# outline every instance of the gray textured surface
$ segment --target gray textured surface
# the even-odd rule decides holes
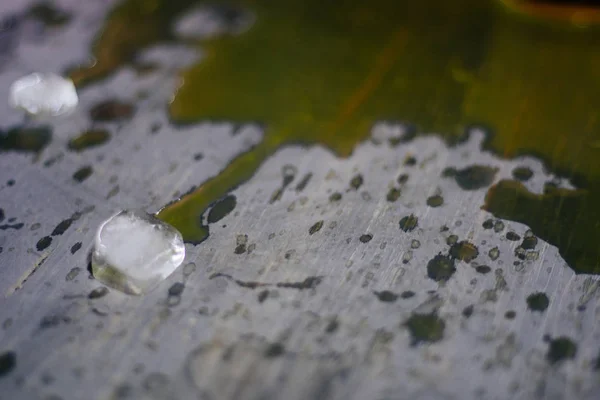
[[[486,190],[463,191],[453,179],[439,177],[445,166],[460,168],[475,164],[498,167],[495,180],[508,177],[516,165],[529,165],[535,173],[527,187],[538,193],[550,177],[533,157],[506,161],[478,150],[483,133],[474,131],[467,142],[451,149],[432,134],[392,149],[386,139],[401,133],[402,127],[378,124],[370,140],[360,145],[349,159],[339,159],[323,148],[286,147],[265,163],[251,181],[235,190],[236,210],[211,228],[211,237],[200,246],[188,246],[185,264],[153,292],[140,298],[113,291],[101,298],[88,300],[88,293],[101,285],[89,278],[86,268],[94,231],[101,221],[119,209],[135,207],[153,211],[220,171],[230,160],[262,139],[260,129],[246,125],[235,136],[233,124],[200,124],[179,129],[168,124],[165,107],[176,86],[176,70],[202,54],[189,49],[156,47],[143,55],[161,62],[159,71],[142,77],[126,67],[106,81],[81,91],[81,106],[74,116],[54,122],[54,139],[41,155],[0,153],[0,204],[7,216],[25,224],[21,230],[0,230],[0,352],[11,350],[16,353],[17,368],[0,378],[0,399],[173,399],[342,399],[575,399],[597,399],[600,388],[599,373],[593,369],[599,349],[597,278],[572,273],[554,247],[539,240],[537,258],[514,265],[517,244],[504,238],[509,229],[523,236],[528,227],[507,221],[500,233],[481,226],[491,216],[480,209]],[[111,2],[65,0],[58,2],[75,13],[74,23],[41,36],[23,29],[13,35],[15,46],[0,68],[0,94],[19,76],[37,70],[57,72],[88,57],[89,44]],[[105,145],[79,153],[66,151],[66,139],[91,126],[86,113],[93,104],[112,97],[136,102],[136,117],[123,124],[105,124],[114,137]],[[447,253],[450,234],[476,244],[480,255],[469,264],[457,260],[457,272],[442,285],[427,277],[427,264],[438,252]],[[443,338],[439,342],[414,346],[404,322],[412,315],[434,313],[446,322]],[[578,346],[576,358],[553,365],[546,360],[548,346],[543,335],[570,337]],[[76,211],[87,211],[43,251],[36,251],[36,242]],[[527,295],[545,291],[551,302],[545,313],[527,310]],[[278,202],[268,202],[282,182],[282,170],[291,164],[296,177]],[[386,194],[401,172],[410,175],[397,202],[387,202]],[[321,277],[320,283],[310,290],[276,287],[280,282],[301,282],[310,277]],[[0,102],[0,117],[4,128],[20,122],[23,117]],[[385,290],[399,294],[410,289],[416,296],[384,303],[372,292]],[[420,219],[412,233],[399,230],[399,219],[412,213]],[[93,165],[94,173],[83,183],[74,182],[71,174],[84,165]],[[250,289],[216,273],[272,285]],[[1,16],[23,9],[27,1],[0,4]],[[425,200],[438,192],[445,198],[443,207],[427,208]],[[186,284],[180,298],[168,297],[168,289],[177,281]],[[241,255],[234,252],[239,235],[247,235],[247,251]],[[350,188],[349,181],[360,173],[365,182],[357,191]],[[308,173],[314,174],[304,190],[295,191],[296,184]],[[402,164],[410,153],[419,161],[413,168]],[[308,228],[322,219],[323,228],[310,236]],[[489,265],[491,273],[476,273],[474,265]],[[335,191],[342,193],[341,202],[331,202],[328,197]],[[501,255],[493,261],[487,253],[497,246]],[[366,244],[358,239],[366,232],[374,237]],[[73,255],[69,250],[78,241],[83,247]],[[80,273],[70,281],[66,277],[76,267]],[[474,307],[470,318],[462,314],[469,305]],[[48,168],[43,163],[58,156],[58,161]],[[508,310],[516,311],[515,319],[504,318]],[[161,128],[153,134],[151,127],[159,122]]]

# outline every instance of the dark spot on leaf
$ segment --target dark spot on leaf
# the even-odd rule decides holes
[[[538,241],[537,237],[534,236],[524,237],[523,241],[520,246],[521,247],[526,250],[530,250],[534,249],[537,245]]]
[[[234,253],[239,255],[245,253],[247,249],[246,244],[240,244],[236,246],[234,250]]]
[[[404,164],[406,166],[412,166],[416,165],[417,161],[415,157],[413,156],[409,156],[405,159]]]
[[[435,281],[442,282],[447,281],[455,272],[456,270],[453,257],[438,254],[432,259],[428,262],[427,267],[427,276]]]
[[[342,194],[338,192],[334,192],[329,198],[330,202],[337,202],[341,200],[342,198]]]
[[[398,188],[393,187],[391,188],[390,188],[386,196],[386,200],[389,202],[394,202],[399,198],[401,194],[401,190]]]
[[[475,259],[479,254],[477,247],[473,244],[467,241],[461,241],[451,246],[449,253],[452,257],[456,259],[461,260],[468,263]]]
[[[66,323],[67,324],[71,322],[71,318],[66,316],[54,315],[50,315],[42,318],[40,322],[40,329],[45,329],[55,327],[62,323]]]
[[[92,175],[93,171],[92,167],[90,166],[84,166],[75,172],[72,177],[76,181],[80,183],[84,181]]]
[[[286,288],[290,288],[302,290],[307,289],[313,289],[321,283],[323,277],[307,277],[304,281],[300,282],[285,282],[277,283],[276,287]]]
[[[82,246],[82,242],[76,242],[71,248],[70,250],[71,254],[75,254]]]
[[[49,127],[41,127],[31,128],[17,127],[9,129],[5,134],[0,133],[0,150],[4,151],[27,152],[39,152],[47,146],[50,141],[53,133]]]
[[[528,167],[518,167],[514,169],[513,168],[512,175],[513,177],[518,180],[524,182],[529,180],[533,175],[533,171]]]
[[[267,290],[262,290],[258,295],[258,299],[259,303],[263,303],[268,297],[269,295],[269,291]]]
[[[506,238],[511,241],[516,241],[520,240],[521,237],[519,235],[512,231],[510,231],[506,233]]]
[[[94,130],[89,130],[84,132],[80,135],[75,138],[71,139],[68,143],[68,149],[75,151],[80,152],[89,148],[99,146],[107,142],[110,138],[110,134],[107,130],[101,129],[96,129]]]
[[[413,230],[417,227],[418,223],[418,218],[412,214],[408,215],[410,216],[406,216],[401,219],[399,223],[400,229],[404,231],[405,232],[409,232]]]
[[[130,104],[121,102],[117,100],[111,100],[107,101],[104,101],[93,106],[90,112],[90,117],[93,121],[102,122],[117,121],[131,118],[135,110],[134,106]]]
[[[307,173],[297,185],[295,189],[297,191],[295,192],[300,192],[304,190],[307,185],[312,177],[312,173]]]
[[[364,234],[360,236],[359,240],[363,243],[367,243],[371,241],[373,237],[373,235],[369,234]]]
[[[228,195],[220,200],[215,203],[215,204],[210,210],[207,217],[207,221],[209,224],[218,222],[234,210],[236,206],[237,202],[235,195]]]
[[[516,316],[516,312],[512,310],[510,310],[505,313],[505,318],[511,320],[515,318]]]
[[[325,332],[330,334],[336,332],[339,326],[339,322],[338,322],[337,318],[334,318],[330,320],[325,328]]]
[[[569,338],[565,336],[550,340],[548,351],[546,357],[549,363],[553,364],[569,359],[575,359],[577,352],[577,345]]]
[[[71,218],[67,218],[59,223],[54,229],[51,234],[51,236],[58,236],[63,234],[71,225],[74,221],[75,220]]]
[[[41,251],[47,248],[52,243],[52,239],[50,236],[47,236],[40,238],[36,245],[36,249],[39,251]]]
[[[385,290],[380,292],[375,291],[374,293],[380,301],[385,302],[395,302],[399,296],[394,293],[390,291]]]
[[[455,168],[451,167],[446,167],[442,172],[441,174],[443,178],[451,178],[456,176],[457,172],[457,171]]]
[[[202,153],[198,153],[194,154],[193,158],[195,161],[199,161],[203,159],[204,157]]]
[[[26,15],[31,18],[39,21],[48,26],[55,27],[61,26],[67,23],[71,20],[71,14],[57,7],[50,1],[42,1],[30,7]]]
[[[475,190],[487,187],[493,183],[497,169],[488,166],[478,165],[472,165],[456,172],[455,179],[458,185],[464,190]]]
[[[468,318],[472,316],[474,310],[474,306],[473,305],[469,305],[463,309],[462,314],[465,318]]]
[[[439,207],[442,205],[443,205],[444,200],[442,196],[438,195],[435,195],[428,198],[427,197],[426,203],[429,207],[433,207],[434,208]]]
[[[279,343],[275,343],[270,345],[269,345],[265,351],[264,356],[267,358],[274,358],[282,355],[285,351],[285,349],[283,345]]]
[[[494,226],[494,221],[492,219],[488,219],[483,222],[482,227],[485,229],[492,229]]]
[[[71,281],[75,279],[77,277],[81,270],[81,268],[77,267],[73,267],[66,276],[65,279],[67,281]]]
[[[364,181],[363,177],[360,173],[352,178],[350,182],[350,186],[355,190],[358,190],[362,185]]]
[[[407,174],[402,174],[398,176],[397,180],[398,184],[402,185],[406,183],[408,181],[409,177],[409,175]]]
[[[548,308],[549,304],[549,298],[545,293],[541,292],[537,292],[530,295],[526,298],[527,304],[529,309],[533,311],[544,312]]]
[[[412,338],[412,345],[415,346],[421,343],[434,343],[443,339],[445,327],[445,322],[434,313],[430,314],[413,314],[403,325],[408,328]]]
[[[108,288],[101,286],[91,291],[88,295],[88,299],[96,299],[101,298],[107,295],[109,292]]]
[[[406,299],[411,298],[415,296],[415,292],[409,290],[407,291],[403,291],[400,295],[400,296],[402,299]]]
[[[484,265],[480,265],[476,267],[475,268],[476,272],[483,274],[487,274],[487,273],[491,272],[491,268],[488,266]]]
[[[312,235],[321,230],[325,221],[321,220],[317,222],[309,228],[309,234]]]
[[[6,351],[0,355],[0,378],[4,377],[13,371],[16,366],[16,353],[12,351]]]
[[[168,295],[171,296],[179,296],[183,293],[185,286],[184,284],[180,282],[175,282],[168,290]]]

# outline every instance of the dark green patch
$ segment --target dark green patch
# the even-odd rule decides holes
[[[405,167],[406,166],[412,166],[416,165],[417,161],[415,157],[413,156],[407,156],[404,162]]]
[[[443,205],[444,201],[443,197],[440,195],[435,195],[427,198],[426,203],[429,207],[439,207]]]
[[[450,279],[450,278],[456,271],[454,259],[452,257],[439,254],[432,259],[428,262],[427,267],[427,273],[428,277],[438,282],[444,282]]]
[[[46,249],[52,242],[52,237],[48,236],[45,236],[38,240],[38,241],[36,244],[36,248],[38,251],[42,251]]]
[[[48,127],[39,127],[33,128],[18,127],[10,129],[5,133],[0,132],[0,150],[3,151],[30,152],[39,152],[45,148],[49,143],[52,137],[52,130]]]
[[[400,229],[404,231],[405,232],[409,232],[414,230],[418,225],[418,219],[415,215],[411,214],[409,216],[405,216],[400,220],[399,225]]]
[[[488,219],[483,222],[482,227],[487,230],[488,229],[492,229],[494,226],[494,221],[492,219]]]
[[[93,172],[93,168],[90,166],[84,166],[75,172],[72,177],[74,180],[80,183],[84,181],[91,176]]]
[[[461,241],[451,246],[449,253],[451,257],[468,263],[475,259],[479,255],[478,248],[473,244],[467,241]]]
[[[399,198],[401,194],[401,190],[398,188],[393,187],[391,188],[390,188],[386,196],[386,200],[389,202],[394,202]]]
[[[369,234],[364,234],[360,236],[359,240],[363,243],[367,243],[371,241],[373,237],[373,235]]]
[[[16,365],[16,353],[12,351],[6,351],[0,355],[0,378],[1,378],[11,373],[15,369]]]
[[[350,184],[351,188],[355,189],[353,190],[358,190],[362,185],[364,182],[363,176],[360,174],[358,174],[351,179]]]
[[[451,246],[455,245],[458,241],[458,236],[456,235],[450,235],[446,240],[447,245]]]
[[[405,184],[408,180],[409,179],[409,175],[404,173],[405,174],[400,174],[397,179],[397,183],[401,185]]]
[[[541,292],[537,292],[532,294],[527,297],[526,301],[529,309],[533,311],[544,312],[548,308],[549,304],[549,299],[546,294]]]
[[[66,11],[59,8],[51,1],[42,1],[31,6],[27,12],[27,16],[31,18],[39,21],[48,26],[55,27],[61,26],[67,24],[72,18],[71,14]]]
[[[473,165],[457,171],[454,177],[458,185],[464,190],[478,190],[487,187],[493,183],[497,169],[492,167],[480,165]]]
[[[398,299],[398,295],[390,291],[384,290],[386,291],[381,291],[379,292],[375,291],[373,292],[381,302],[394,302]]]
[[[512,231],[510,231],[506,233],[506,239],[510,241],[517,241],[521,239],[521,238],[519,235]]]
[[[513,178],[520,181],[524,182],[530,180],[533,175],[533,171],[528,167],[518,167],[514,169],[513,168],[512,174]]]
[[[534,250],[537,245],[538,241],[537,237],[534,236],[524,237],[523,241],[520,246],[521,247],[526,250]]]
[[[234,210],[237,204],[237,198],[233,195],[229,195],[219,200],[215,204],[210,210],[207,217],[207,222],[210,224],[215,223],[219,221],[225,217]]]
[[[445,322],[434,313],[430,314],[413,314],[403,325],[409,329],[412,339],[411,344],[415,346],[421,343],[434,343],[443,339],[445,327]]]
[[[129,119],[132,117],[135,111],[135,107],[131,104],[122,102],[118,100],[109,100],[98,103],[91,108],[89,113],[92,120],[98,122],[111,122]]]
[[[110,134],[107,130],[101,129],[93,129],[84,132],[80,135],[68,141],[68,149],[79,152],[93,147],[99,146],[107,142],[110,138]]]
[[[334,193],[330,195],[329,200],[331,202],[339,202],[342,198],[342,194],[338,192],[334,192]]]
[[[107,287],[101,286],[91,291],[88,295],[88,299],[97,299],[101,298],[105,296],[109,293],[109,291]]]
[[[537,236],[557,247],[569,266],[577,273],[600,273],[600,247],[597,242],[598,221],[600,221],[600,210],[597,199],[600,198],[600,192],[594,184],[586,190],[573,190],[557,189],[551,193],[539,195],[529,192],[520,182],[503,180],[490,189],[486,198],[484,208],[500,218],[516,221],[528,225]],[[532,249],[536,247],[538,239],[534,236],[528,236],[523,239],[522,248]]]
[[[442,171],[441,176],[444,178],[453,178],[457,175],[457,171],[456,168],[452,167],[447,167]]]
[[[325,221],[321,220],[317,222],[309,228],[309,234],[312,235],[321,230]]]
[[[491,268],[488,266],[484,265],[480,265],[475,267],[476,272],[477,272],[481,274],[487,274],[487,273],[491,272]]]
[[[558,363],[562,361],[575,358],[577,354],[577,346],[570,338],[566,337],[559,337],[550,341],[548,351],[546,357],[549,363],[554,364]]]

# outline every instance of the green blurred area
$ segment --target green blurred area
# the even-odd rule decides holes
[[[386,0],[330,2],[311,0],[289,0],[282,3],[264,0],[238,0],[227,3],[256,14],[256,23],[246,32],[236,35],[225,35],[199,42],[205,56],[200,63],[182,72],[183,82],[169,108],[174,122],[192,122],[203,120],[259,121],[267,125],[263,143],[234,160],[220,175],[202,184],[195,192],[168,206],[158,215],[181,230],[187,241],[200,242],[209,234],[200,217],[211,204],[251,177],[264,160],[280,147],[290,143],[323,144],[344,158],[351,153],[355,145],[367,137],[373,124],[380,119],[402,120],[416,125],[419,132],[436,132],[453,142],[472,124],[482,124],[491,130],[486,146],[505,157],[531,153],[543,159],[550,169],[572,179],[584,189],[573,193],[555,192],[546,196],[530,196],[522,186],[501,184],[489,193],[486,208],[496,215],[529,224],[540,237],[558,246],[570,265],[579,272],[598,272],[599,251],[594,243],[600,218],[596,210],[600,195],[594,188],[600,180],[600,29],[595,26],[580,27],[564,22],[549,21],[512,12],[495,0],[415,1]],[[187,0],[126,0],[114,10],[94,47],[97,64],[73,72],[72,76],[79,85],[107,76],[118,67],[135,61],[136,51],[157,42],[177,40],[170,31],[177,17],[202,2]]]

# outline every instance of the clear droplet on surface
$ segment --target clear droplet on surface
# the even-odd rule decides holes
[[[32,116],[39,117],[54,117],[70,113],[75,109],[78,104],[78,96],[73,81],[55,74],[49,73],[34,73],[16,80],[11,86],[9,92],[9,103],[11,107],[23,110]]]
[[[94,250],[92,256],[92,270],[94,277],[103,283],[125,293],[138,295],[148,292],[177,269],[183,261],[185,256],[185,248],[181,234],[173,227],[142,211],[134,210],[126,210],[119,213],[110,218],[99,227],[95,237]]]

